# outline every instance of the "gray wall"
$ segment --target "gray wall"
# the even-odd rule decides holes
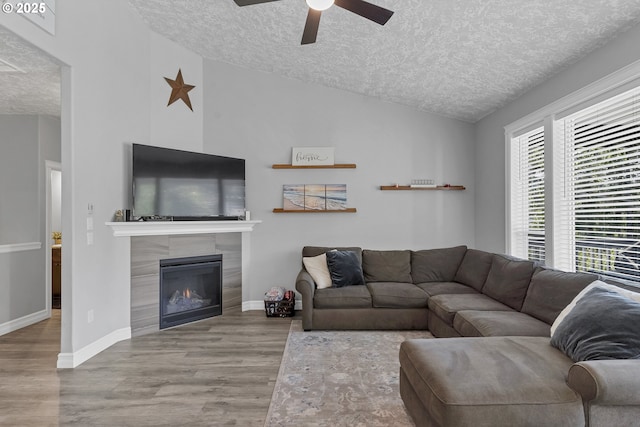
[[[478,247],[489,251],[502,252],[506,251],[505,234],[505,149],[504,126],[509,124],[523,117],[640,59],[640,50],[637,45],[640,38],[640,26],[637,26],[591,54],[577,63],[536,87],[508,105],[488,116],[476,124],[476,150],[475,173],[476,194],[475,211],[475,240]]]
[[[305,83],[271,74],[253,71],[205,59],[204,72],[205,93],[204,150],[209,153],[245,158],[247,171],[247,206],[253,218],[264,221],[251,232],[251,262],[248,281],[252,287],[244,295],[244,300],[262,300],[264,291],[275,285],[292,288],[301,262],[300,251],[304,245],[355,245],[373,249],[414,249],[466,244],[473,246],[474,226],[474,156],[473,125],[432,115],[402,106],[347,92]],[[273,208],[282,207],[282,184],[347,183],[348,205],[359,211],[355,214],[273,214]],[[291,149],[295,146],[334,146],[336,163],[357,163],[357,169],[339,170],[273,170],[272,163],[291,163]],[[462,192],[423,191],[403,192],[380,191],[378,186],[396,183],[409,183],[412,178],[434,178],[438,183],[464,184],[468,189]]]
[[[0,245],[19,243],[42,242],[42,249],[0,254],[0,325],[46,309],[45,304],[45,252],[50,241],[45,234],[45,178],[44,174],[45,160],[60,161],[60,122],[58,118],[39,116],[13,115],[1,115],[0,120]]]
[[[0,201],[1,205],[0,214],[0,244],[22,243],[40,241],[39,228],[39,195],[38,188],[40,171],[38,161],[39,152],[38,127],[38,116],[5,115],[0,117]]]

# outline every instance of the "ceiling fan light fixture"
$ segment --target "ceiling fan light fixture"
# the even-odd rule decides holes
[[[310,8],[311,8],[318,11],[323,11],[327,9],[333,5],[334,4],[334,0],[306,0],[306,2]]]

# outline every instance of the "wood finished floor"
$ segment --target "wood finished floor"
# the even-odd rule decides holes
[[[292,319],[268,318],[260,311],[230,313],[200,322],[120,342],[74,369],[57,370],[55,366],[60,347],[60,312],[54,309],[54,316],[48,320],[0,337],[0,426],[13,426],[263,426],[267,413]]]

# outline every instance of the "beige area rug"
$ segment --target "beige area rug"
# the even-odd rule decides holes
[[[414,426],[399,395],[399,367],[398,355],[400,343],[407,339],[433,337],[428,331],[319,331],[303,332],[300,319],[292,323],[265,425],[266,427],[283,426],[399,426]]]

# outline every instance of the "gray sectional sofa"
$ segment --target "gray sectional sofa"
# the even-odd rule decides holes
[[[304,265],[297,277],[296,288],[302,295],[304,329],[427,329],[436,337],[448,339],[407,340],[400,347],[400,393],[407,409],[418,426],[605,426],[640,425],[640,360],[595,360],[576,363],[564,353],[550,344],[550,327],[565,307],[588,285],[599,278],[595,275],[552,270],[528,261],[459,246],[450,248],[415,251],[384,251],[349,248],[303,247],[302,257],[314,257],[334,249],[355,252],[362,265],[365,285],[318,289]],[[639,291],[636,287],[618,284],[622,288]]]

